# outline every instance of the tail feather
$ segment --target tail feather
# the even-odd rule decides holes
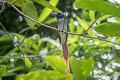
[[[64,42],[62,44],[63,55],[67,65],[67,71],[66,71],[68,75],[70,73],[69,62],[69,55],[68,51],[67,44],[68,43]]]

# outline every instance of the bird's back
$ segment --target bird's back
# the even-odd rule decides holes
[[[62,18],[58,20],[57,25],[58,23],[58,28],[60,31],[64,31],[67,32],[68,30],[68,24],[66,19]],[[65,42],[67,39],[67,34],[63,32],[59,32],[58,30],[59,37],[60,36],[62,41]]]

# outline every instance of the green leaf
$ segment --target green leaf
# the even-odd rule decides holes
[[[110,15],[104,15],[100,17],[99,17],[96,22],[105,20],[106,19],[112,16]]]
[[[34,19],[35,20],[39,19],[38,18],[38,14],[36,9],[34,5],[31,1],[29,1],[25,2],[25,3],[21,5],[22,11],[28,16]],[[29,26],[33,29],[34,29],[34,25],[37,24],[32,21],[26,18],[25,19],[26,21]]]
[[[24,55],[25,58],[24,59],[26,67],[30,69],[32,67],[32,63],[29,59],[28,57],[27,59],[27,56],[28,55]]]
[[[120,38],[120,23],[117,23],[108,22],[95,26],[95,29],[97,32],[98,33],[110,36],[119,36]]]
[[[50,71],[40,70],[42,71],[38,71],[30,72],[27,74],[23,76],[23,75],[18,76],[17,79],[18,80],[72,80],[72,76],[70,73],[69,75],[61,74],[58,72],[54,71]]]
[[[24,70],[24,67],[17,67],[9,70],[7,70],[7,74],[9,74],[13,73],[17,71]],[[13,64],[14,64],[14,63],[13,62]]]
[[[74,21],[72,17],[70,20],[70,27],[69,28],[70,32],[74,32],[75,28],[74,25]]]
[[[93,20],[95,19],[95,12],[91,10],[89,12],[90,19]]]
[[[86,30],[87,30],[89,26],[87,22],[83,20],[78,17],[75,18],[79,21],[79,24]]]
[[[44,8],[44,9],[40,15],[38,19],[39,22],[43,22],[50,14],[52,11],[52,9],[48,8]],[[48,3],[50,3],[54,6],[56,6],[58,2],[58,0],[50,0],[50,2]]]
[[[45,58],[48,63],[56,70],[62,73],[66,73],[67,66],[64,60],[64,59],[59,56],[46,56]]]
[[[89,75],[92,69],[92,65],[94,61],[92,58],[91,58],[87,60],[76,60],[75,57],[71,57],[71,58],[70,62],[73,74],[77,79],[78,80],[86,80],[86,79]]]
[[[61,11],[55,7],[54,6],[54,5],[44,0],[33,0],[35,1],[41,5],[45,7],[49,8],[59,13],[62,13],[62,11]]]
[[[0,46],[2,47],[7,45],[7,46],[13,41],[7,36],[9,35],[4,35],[0,37]],[[10,35],[13,39],[13,35],[10,34]]]
[[[24,76],[25,78],[25,75],[20,75],[16,77],[18,78],[15,80],[25,80]]]
[[[4,65],[0,65],[0,79],[2,76],[6,71],[6,66]]]
[[[58,20],[54,17],[55,18],[50,18],[45,21],[44,24],[50,24],[57,21]]]
[[[74,3],[75,7],[80,8],[91,10],[93,10],[101,12],[105,14],[114,15],[112,16],[120,17],[119,12],[120,14],[120,6],[116,5],[106,1],[98,0],[76,0]]]

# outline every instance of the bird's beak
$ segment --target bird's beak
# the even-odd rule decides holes
[[[58,14],[55,12],[54,12],[50,15],[55,16]]]

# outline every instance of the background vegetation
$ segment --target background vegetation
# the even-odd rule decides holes
[[[12,0],[0,0],[0,38],[0,80],[119,80],[120,78],[120,40],[119,35],[120,37],[120,9],[119,0],[108,0],[110,1],[104,0],[16,0],[18,1]],[[55,28],[57,28],[57,19],[50,13],[55,12],[62,13],[66,11],[67,18],[69,22],[69,32],[84,34],[82,35],[76,35],[68,34],[68,46],[70,57],[70,62],[71,74],[66,75],[66,65],[63,58],[61,49],[56,30],[47,27],[43,25],[40,25],[32,21],[24,16],[26,15],[37,21]],[[25,14],[22,15],[19,11],[16,11],[16,7]],[[9,37],[5,31],[2,27],[5,27],[9,34]],[[87,38],[83,36],[88,35]],[[23,57],[23,53],[27,53],[24,55]],[[89,26],[91,28],[88,30]],[[10,3],[15,2],[12,4]],[[12,6],[15,5],[15,7]]]

